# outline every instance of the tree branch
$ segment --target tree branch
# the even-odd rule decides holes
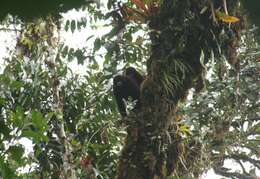
[[[236,160],[240,160],[244,161],[249,162],[259,169],[260,169],[260,160],[257,160],[249,157],[243,154],[233,154],[229,155],[225,155],[222,157]]]
[[[229,169],[228,169],[224,167],[219,167],[221,168],[214,168],[214,172],[217,174],[230,178],[243,179],[253,179],[251,178],[254,177],[249,174],[243,174],[236,172],[228,172]]]

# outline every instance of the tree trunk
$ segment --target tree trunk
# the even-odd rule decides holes
[[[212,14],[208,4],[203,1],[191,0],[164,0],[160,8],[160,13],[152,17],[149,23],[151,31],[150,36],[152,43],[152,53],[150,58],[147,63],[148,74],[141,88],[141,98],[142,108],[140,112],[129,116],[131,123],[128,128],[128,133],[118,166],[117,175],[117,179],[154,179],[158,178],[163,179],[170,175],[183,176],[191,171],[202,151],[201,144],[192,139],[185,140],[181,134],[179,117],[176,115],[178,103],[186,98],[189,89],[194,86],[199,88],[203,88],[203,83],[204,65],[207,61],[208,57],[212,51],[216,54],[218,44],[216,39],[221,32],[222,26],[217,24],[210,18]],[[193,176],[203,173],[203,168],[193,172]],[[209,8],[203,13],[200,12],[205,7]],[[193,147],[194,151],[189,150]]]

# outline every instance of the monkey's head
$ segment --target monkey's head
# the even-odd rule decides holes
[[[125,69],[124,75],[129,77],[130,78],[140,87],[141,83],[143,82],[144,78],[136,69],[132,67],[129,67]]]
[[[131,67],[130,67],[126,68],[126,69],[124,73],[124,75],[129,76],[134,76],[138,73],[135,68]]]
[[[119,88],[123,86],[125,79],[123,76],[119,75],[118,75],[114,77],[113,82],[114,87],[118,87],[116,88],[120,87]]]

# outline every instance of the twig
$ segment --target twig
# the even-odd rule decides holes
[[[227,5],[226,0],[223,0],[223,4],[225,13],[228,15]]]

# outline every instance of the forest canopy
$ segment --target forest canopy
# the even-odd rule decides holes
[[[259,0],[221,0],[131,0],[85,1],[81,0],[31,1],[5,0],[0,7],[0,34],[11,35],[13,46],[3,43],[6,49],[0,62],[0,141],[0,178],[75,178],[158,179],[198,178],[205,175],[209,171],[226,178],[251,179],[259,178],[260,170],[260,135],[259,90],[260,70],[259,61],[260,57],[259,38]],[[78,47],[72,47],[63,40],[68,32],[72,35],[79,33],[85,41]],[[80,16],[65,17],[73,8]],[[83,70],[79,72],[76,67],[71,64],[76,62]],[[104,27],[102,36],[96,32]],[[122,83],[124,88],[118,88]]]

